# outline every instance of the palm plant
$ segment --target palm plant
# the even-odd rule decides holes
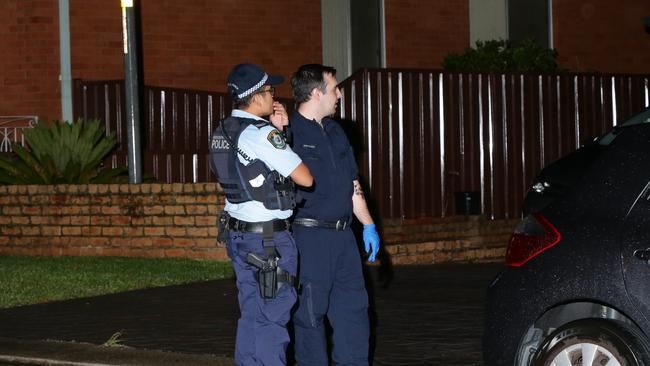
[[[70,184],[109,183],[115,181],[127,172],[127,167],[102,170],[102,161],[106,156],[117,144],[116,137],[112,134],[106,136],[99,120],[92,120],[84,121],[80,119],[73,123],[54,121],[48,126],[40,124],[31,129],[26,129],[24,133],[28,148],[23,147],[17,143],[12,143],[15,156],[0,156],[0,184]]]

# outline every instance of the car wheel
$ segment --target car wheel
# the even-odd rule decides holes
[[[644,335],[624,323],[599,319],[585,319],[569,323],[559,328],[546,338],[537,352],[533,364],[548,366],[571,366],[575,365],[586,366],[606,365],[611,366],[650,366],[650,347]]]

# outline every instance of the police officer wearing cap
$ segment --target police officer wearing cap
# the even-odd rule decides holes
[[[379,238],[359,183],[357,167],[351,147],[341,126],[329,116],[335,113],[341,94],[337,84],[335,68],[314,64],[301,66],[290,79],[298,109],[290,115],[294,150],[306,163],[314,177],[314,188],[301,193],[304,198],[304,205],[298,209],[293,222],[293,233],[300,253],[299,274],[301,290],[293,321],[295,332],[295,353],[298,364],[314,366],[328,365],[327,345],[324,324],[324,316],[328,319],[333,329],[332,359],[336,365],[368,365],[369,339],[368,299],[362,272],[362,264],[355,238],[350,228],[353,213],[364,226],[363,235],[366,251],[370,253],[368,260],[373,262],[379,248]]]
[[[236,276],[241,317],[238,321],[236,340],[235,361],[237,365],[286,365],[286,347],[289,341],[286,325],[290,318],[290,312],[296,300],[295,280],[298,257],[295,243],[289,231],[289,221],[296,203],[294,183],[307,187],[312,185],[313,179],[307,167],[286,143],[281,133],[275,126],[286,125],[288,117],[284,107],[273,100],[274,87],[283,81],[282,76],[269,76],[259,66],[252,64],[239,64],[228,75],[227,88],[236,106],[231,115],[222,121],[213,132],[210,149],[210,166],[226,196],[225,211],[219,217],[219,231],[225,238],[227,248]]]

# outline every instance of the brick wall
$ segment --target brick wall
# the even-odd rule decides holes
[[[227,0],[141,0],[142,26],[142,47],[145,84],[225,92],[225,81],[228,71],[239,62],[253,62],[262,65],[267,71],[288,77],[300,63],[322,61],[320,2],[279,0],[272,3],[262,0],[231,1]],[[59,47],[58,2],[54,0],[2,0],[0,4],[3,21],[0,25],[0,51],[3,56],[0,60],[0,80],[3,96],[0,100],[0,115],[36,114],[46,121],[60,118]],[[72,77],[91,79],[122,79],[124,74],[121,11],[119,1],[95,0],[70,0],[70,18]],[[278,91],[281,97],[290,97],[290,88],[287,81]]]
[[[0,26],[0,97],[0,116],[13,115],[36,115],[51,118],[60,118],[59,52],[58,33],[58,1],[21,0],[19,1],[0,1],[0,12],[3,16]]]
[[[580,71],[596,71],[616,73],[650,73],[650,34],[645,33],[644,28],[641,23],[641,17],[650,17],[650,0],[623,0],[619,1],[603,0],[575,0],[573,1],[553,1],[554,45],[558,52],[558,61],[562,66]]]
[[[201,184],[81,185],[35,186],[0,186],[0,254],[43,255],[65,255],[69,256],[88,255],[204,258],[219,260],[227,260],[225,248],[215,242],[217,213],[223,208],[223,198],[216,183]],[[456,217],[383,222],[383,242],[393,264],[418,264],[457,261],[469,262],[502,260],[508,240],[517,220],[488,220],[478,216]]]
[[[320,2],[279,0],[272,3],[262,0],[233,1],[229,0],[141,0],[144,76],[145,82],[152,85],[219,91],[223,91],[227,72],[236,62],[254,62],[263,65],[268,71],[288,77],[298,64],[322,61]],[[2,93],[0,100],[0,115],[36,114],[46,121],[60,118],[59,49],[58,34],[58,2],[53,0],[2,0],[0,4],[3,20],[0,24],[0,86]],[[604,0],[554,1],[554,42],[562,64],[575,70],[632,73],[647,73],[650,62],[650,36],[643,31],[640,18],[650,16],[650,3],[646,0],[624,0],[620,2]],[[387,66],[395,68],[439,68],[444,56],[450,52],[462,52],[469,44],[469,8],[467,0],[434,1],[430,0],[385,0]],[[119,79],[123,77],[121,14],[119,1],[95,0],[70,0],[70,11],[72,74],[74,78],[99,79]],[[281,97],[291,96],[287,82],[279,90]]]
[[[452,216],[452,217],[389,222],[384,223],[383,238],[392,264],[430,264],[446,262],[482,262],[503,261],[509,239],[519,219],[489,220],[482,216]]]
[[[145,76],[149,84],[217,91],[225,91],[227,73],[236,63],[249,62],[260,64],[267,72],[285,76],[285,82],[278,90],[281,97],[290,97],[289,75],[302,63],[322,61],[320,1],[298,1],[280,0],[271,2],[264,0],[247,0],[243,1],[221,0],[214,1],[194,0],[185,1],[171,0],[143,2],[142,17]]]
[[[80,185],[38,186],[0,186],[0,254],[51,255],[93,255],[206,258],[222,260],[227,259],[225,248],[216,244],[216,214],[223,206],[217,192],[217,184],[203,184]]]
[[[430,0],[385,0],[386,59],[388,67],[397,68],[440,68],[445,55],[451,52],[461,52],[469,46],[469,6],[467,0],[434,1]]]

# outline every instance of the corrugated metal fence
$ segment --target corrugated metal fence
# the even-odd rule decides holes
[[[360,146],[360,166],[383,217],[398,218],[439,217],[454,214],[454,192],[475,191],[480,192],[482,212],[492,218],[515,217],[519,215],[524,194],[535,175],[546,165],[608,130],[614,125],[648,105],[648,76],[585,74],[540,75],[536,74],[462,74],[428,70],[404,70],[379,69],[362,71],[344,82],[340,118],[358,122]]]
[[[454,214],[454,192],[479,191],[482,212],[493,218],[517,217],[527,186],[542,167],[573,150],[649,104],[649,77],[636,75],[570,74],[461,74],[430,70],[369,69],[360,71],[340,84],[343,94],[339,115],[358,153],[361,174],[382,217],[392,218],[440,217]],[[146,86],[144,94],[144,169],[164,182],[203,182],[212,180],[207,163],[209,136],[216,123],[231,110],[226,94]],[[102,118],[108,132],[117,132],[120,148],[110,159],[114,166],[126,164],[126,137],[122,81],[77,81],[75,89],[75,118]],[[284,100],[289,108],[292,102]]]
[[[208,145],[211,131],[215,125],[227,112],[230,102],[226,103],[224,94],[208,92],[154,87],[146,87],[143,96],[144,106],[140,107],[145,111],[142,122],[143,150],[142,161],[144,172],[153,173],[158,180],[169,183],[176,182],[206,182],[212,180],[207,163]],[[100,81],[86,81],[76,80],[75,85],[74,110],[75,118],[98,118],[103,120],[107,133],[116,133],[119,146],[109,159],[113,167],[127,165],[127,136],[124,105],[124,84],[122,80]]]
[[[223,117],[230,113],[232,103],[225,93],[145,86],[143,96],[143,116],[141,133],[143,146],[142,162],[144,171],[153,174],[159,181],[169,183],[202,182],[215,181],[209,170],[208,160],[210,136],[213,129]],[[104,122],[107,133],[115,133],[119,144],[118,148],[106,162],[113,167],[127,165],[127,135],[124,104],[124,84],[122,80],[93,81],[76,80],[74,91],[74,118],[98,118]],[[292,101],[282,100],[285,104]]]

